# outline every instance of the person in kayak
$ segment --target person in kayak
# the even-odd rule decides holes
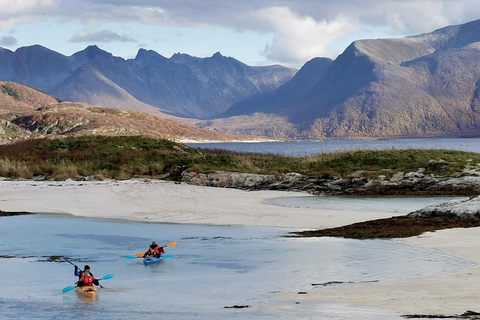
[[[157,241],[152,241],[152,243],[149,247],[148,249],[143,256],[144,257],[153,257],[160,258],[161,255],[166,253],[165,252],[163,248],[163,247],[158,246],[156,242]]]
[[[98,280],[94,278],[93,274],[90,271],[90,267],[86,264],[83,271],[76,266],[75,265],[75,269],[74,273],[76,277],[77,275],[79,278],[78,282],[76,284],[77,287],[87,286],[91,286],[94,285],[98,286],[99,284]]]

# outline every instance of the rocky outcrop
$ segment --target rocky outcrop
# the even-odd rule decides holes
[[[219,171],[210,173],[183,172],[181,181],[191,184],[204,186],[223,187],[255,190],[262,189],[268,189],[268,186],[272,184],[274,180],[274,175],[247,174],[249,173],[228,172]]]
[[[480,219],[480,195],[466,200],[455,200],[439,204],[429,206],[425,208],[421,209],[409,214],[410,217],[429,218],[436,217],[459,218],[465,219],[466,218],[473,218]]]
[[[459,178],[438,177],[431,175],[425,176],[420,168],[419,172],[399,173],[393,175],[389,180],[384,176],[380,176],[376,179],[369,179],[361,176],[361,172],[352,173],[348,178],[328,178],[304,176],[298,173],[286,173],[279,176],[219,171],[211,173],[200,173],[184,171],[181,175],[180,181],[191,184],[205,186],[223,187],[253,190],[283,190],[303,192],[318,195],[434,195],[480,195],[480,177],[476,176],[459,177]]]

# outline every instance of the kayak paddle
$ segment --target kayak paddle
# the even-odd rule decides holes
[[[176,241],[174,241],[170,243],[162,247],[172,247],[176,245]],[[141,253],[139,253],[135,254],[135,257],[138,258],[142,258],[144,254],[143,252]],[[128,258],[127,256],[127,259],[134,259],[132,258]]]
[[[95,280],[106,280],[114,278],[112,274],[109,274],[104,276],[101,278]],[[76,287],[74,286],[70,286],[65,288],[62,290],[62,293],[66,293],[74,289]],[[99,285],[102,289],[104,287],[100,285]]]
[[[104,276],[101,278],[95,280],[105,280],[112,279],[113,277],[113,275],[111,274],[109,274]]]
[[[143,254],[142,252],[142,256],[139,257],[135,256],[126,256],[126,259],[130,259],[131,260],[141,258],[143,258]],[[161,256],[164,258],[174,258],[174,255],[172,254],[166,254]]]
[[[65,293],[70,291],[74,289],[76,287],[72,286],[71,286],[64,288],[62,291],[62,293]]]
[[[63,258],[65,261],[78,268],[79,270],[80,268],[70,261],[68,260],[69,259]]]

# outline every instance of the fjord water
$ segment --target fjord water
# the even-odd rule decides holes
[[[213,149],[219,149],[239,152],[281,154],[287,156],[306,156],[314,154],[363,149],[375,150],[400,149],[443,149],[473,152],[480,152],[480,138],[439,138],[435,139],[401,139],[379,140],[336,140],[314,141],[286,142],[224,143],[197,143],[188,145],[195,147]]]
[[[13,319],[237,319],[402,319],[391,311],[346,306],[324,302],[297,302],[275,299],[282,294],[329,289],[324,284],[342,286],[365,282],[379,282],[452,272],[458,268],[468,267],[472,263],[440,251],[414,247],[395,240],[357,240],[334,238],[292,238],[282,237],[293,229],[231,226],[161,224],[114,220],[90,219],[43,214],[26,216],[4,217],[0,219],[0,269],[2,273],[2,289],[0,293],[0,318]],[[80,266],[89,264],[96,278],[111,273],[115,278],[101,282],[105,288],[99,288],[99,296],[95,302],[82,301],[73,291],[62,294],[61,289],[74,284],[73,266],[65,262],[48,261],[50,256],[66,256]],[[124,257],[145,250],[153,239],[163,245],[176,239],[178,245],[166,249],[166,253],[176,255],[171,259],[164,259],[161,263],[145,267],[138,260],[128,260]],[[235,305],[249,305],[244,309],[225,308]]]

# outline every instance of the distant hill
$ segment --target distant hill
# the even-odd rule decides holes
[[[297,70],[281,66],[251,67],[233,58],[223,56],[218,52],[208,58],[198,58],[183,54],[175,54],[169,59],[151,50],[140,49],[134,60],[117,57],[93,45],[68,57],[39,45],[19,48],[14,52],[0,47],[0,80],[11,81],[34,87],[65,100],[119,108],[140,110],[152,113],[163,112],[176,116],[202,119],[211,118],[223,112],[236,102],[257,94],[275,89],[292,78]]]
[[[136,111],[102,107],[96,107],[80,103],[62,102],[35,89],[22,85],[10,82],[0,82],[0,144],[3,144],[25,139],[43,137],[80,136],[87,135],[120,136],[141,135],[156,138],[168,139],[178,141],[203,141],[252,140],[252,137],[235,137],[211,131],[203,130],[194,127],[171,119],[166,119],[146,113]]]
[[[272,92],[257,95],[236,103],[224,113],[223,117],[241,116],[254,118],[263,117],[280,117],[297,129],[297,137],[320,139],[327,138],[466,136],[480,136],[480,19],[463,25],[446,27],[430,33],[399,39],[360,40],[354,42],[334,61],[314,59],[301,68],[293,79]],[[213,130],[220,128],[227,119],[217,119],[215,124],[200,123],[204,127]],[[251,120],[250,131],[256,128],[257,123]]]

